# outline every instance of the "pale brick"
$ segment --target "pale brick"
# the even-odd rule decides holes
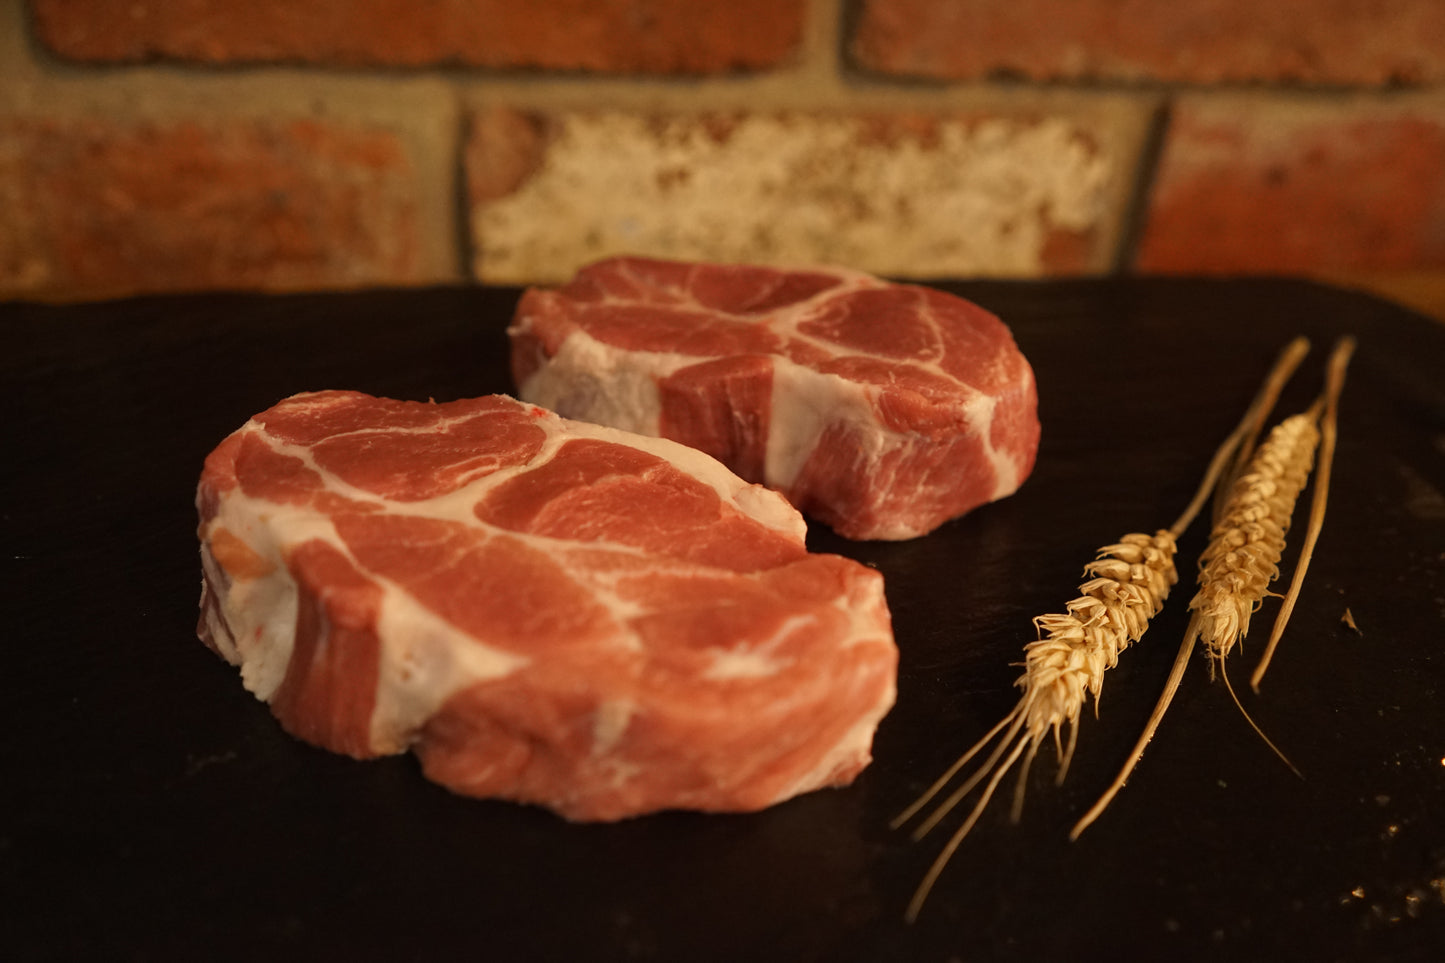
[[[800,41],[805,0],[435,0],[418,4],[386,0],[183,0],[31,0],[38,37],[56,54],[69,59],[100,62],[135,62],[154,58],[213,63],[299,62],[312,64],[414,66],[449,65],[614,72],[705,73],[774,67],[792,57]]]
[[[693,259],[774,263],[831,262],[904,278],[976,275],[1031,276],[1104,270],[1110,263],[1116,216],[1113,185],[1132,172],[1120,144],[1064,115],[845,116],[797,113],[640,115],[618,112],[560,112],[532,115],[496,109],[479,114],[471,128],[466,158],[474,244],[474,273],[483,281],[511,283],[561,279],[588,261],[618,252]]]
[[[1404,104],[1388,99],[1335,102],[1253,95],[1187,98],[1174,109],[1136,265],[1144,271],[1312,273],[1328,269],[1387,270],[1445,266],[1445,102]]]
[[[1293,81],[1330,84],[1372,84],[1445,80],[1445,4],[1437,0],[1170,0],[974,0],[953,3],[936,0],[864,0],[850,48],[860,66],[883,73],[957,80],[1009,74],[1037,80],[1081,79],[1148,80],[1202,84],[1224,81]]]

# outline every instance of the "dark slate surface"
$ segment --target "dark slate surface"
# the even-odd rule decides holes
[[[1036,472],[1020,493],[912,542],[851,544],[815,528],[812,545],[872,563],[885,573],[901,654],[898,704],[877,733],[874,763],[851,788],[819,792],[751,816],[665,814],[607,826],[568,825],[540,810],[455,797],[423,780],[410,757],[358,764],[293,741],[194,635],[199,578],[191,497],[204,454],[250,415],[299,390],[346,387],[394,397],[439,400],[510,390],[503,331],[518,292],[470,288],[329,295],[163,297],[79,306],[0,305],[0,584],[7,614],[0,741],[0,935],[10,959],[515,959],[519,960],[1438,959],[1445,925],[1445,328],[1365,296],[1288,280],[944,284],[1003,315],[1039,374],[1044,439]],[[913,845],[887,821],[1014,703],[1016,667],[1034,615],[1062,608],[1098,545],[1171,523],[1279,348],[1299,332],[1317,345],[1280,402],[1281,415],[1302,409],[1318,390],[1330,341],[1350,332],[1361,342],[1345,391],[1330,511],[1305,590],[1260,697],[1241,694],[1250,713],[1305,774],[1301,781],[1269,752],[1198,658],[1140,769],[1102,820],[1073,844],[1066,831],[1115,774],[1153,703],[1180,640],[1201,525],[1181,542],[1183,584],[1145,638],[1107,678],[1100,719],[1086,718],[1069,781],[1056,789],[1051,760],[1040,759],[1019,826],[996,805],[960,849],[916,924],[903,923],[904,906],[944,837]],[[1260,628],[1235,665],[1242,684],[1266,637]]]

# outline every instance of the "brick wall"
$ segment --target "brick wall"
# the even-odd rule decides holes
[[[509,283],[558,280],[586,261],[618,250],[710,259],[841,262],[892,276],[1060,276],[1117,272],[1445,272],[1445,4],[1435,0],[540,0],[250,0],[0,0],[0,296],[107,296],[134,290],[285,289],[481,281]]]

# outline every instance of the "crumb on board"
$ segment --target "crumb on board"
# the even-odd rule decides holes
[[[1344,625],[1357,634],[1363,634],[1355,622],[1350,609],[1346,607],[1341,617],[1341,621]]]

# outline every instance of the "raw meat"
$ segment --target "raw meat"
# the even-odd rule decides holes
[[[780,491],[799,509],[854,539],[904,539],[920,535],[982,504],[1014,493],[1032,470],[1040,436],[1033,371],[1002,321],[973,303],[928,287],[891,284],[858,272],[831,268],[796,270],[617,257],[587,267],[561,289],[526,291],[511,326],[513,372],[521,398],[574,418],[679,441],[719,458],[742,477]]]
[[[806,552],[803,519],[778,494],[743,482],[710,457],[675,443],[575,422],[501,395],[440,404],[385,400],[350,391],[296,395],[252,419],[208,456],[197,495],[204,576],[200,633],[299,739],[359,758],[414,750],[428,777],[462,794],[536,802],[575,820],[611,820],[661,809],[754,810],[818,787],[848,783],[869,761],[873,731],[893,702],[897,655],[879,573],[841,557]]]

